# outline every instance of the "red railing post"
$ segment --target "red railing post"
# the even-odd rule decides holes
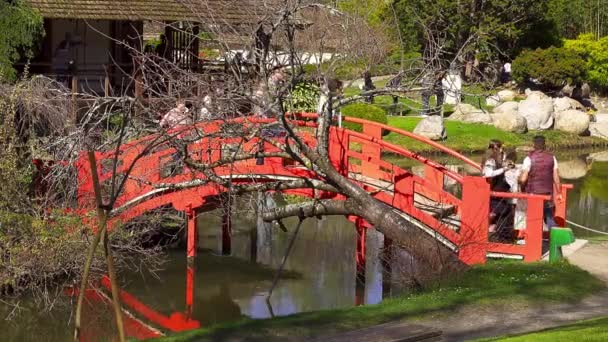
[[[469,265],[476,264],[485,263],[486,259],[488,240],[489,219],[490,187],[486,180],[480,177],[464,176],[462,185],[461,224],[459,233],[460,237],[459,246],[459,259]]]
[[[431,184],[434,188],[439,190],[443,190],[444,186],[444,173],[436,168],[430,165],[426,164],[424,168],[424,176],[425,180]],[[424,193],[423,195],[434,201],[438,202],[440,198],[440,194],[430,190],[431,189],[424,189]]]
[[[332,128],[329,141],[329,149],[328,153],[330,161],[338,171],[341,174],[347,176],[349,171],[348,166],[348,157],[347,152],[349,148],[350,136],[347,131],[342,129],[336,128]]]
[[[527,201],[526,224],[525,235],[525,250],[524,261],[531,262],[540,260],[542,256],[542,246],[543,224],[543,216],[544,200],[541,198],[528,198]]]
[[[361,162],[361,174],[378,179],[382,176],[379,173],[380,169],[379,165],[374,163],[370,161],[372,158],[381,159],[381,148],[378,144],[370,143],[364,143],[362,147],[362,154],[368,158],[368,160],[363,159]],[[370,122],[362,124],[363,128],[363,134],[367,135],[379,141],[382,139],[382,129],[381,127]]]
[[[560,192],[562,199],[560,200],[557,199],[557,193],[554,200],[555,206],[555,220],[559,227],[566,227],[567,211],[567,200],[568,190],[573,186],[569,185],[563,184],[561,186]]]
[[[187,256],[189,259],[196,256],[196,240],[197,236],[196,231],[196,219],[195,210],[193,209],[191,204],[188,204],[186,208],[187,224]]]

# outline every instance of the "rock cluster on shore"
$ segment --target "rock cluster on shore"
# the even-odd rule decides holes
[[[553,129],[579,135],[588,135],[608,139],[608,113],[591,115],[587,113],[585,106],[575,99],[566,96],[553,98],[539,91],[526,90],[524,94],[520,94],[513,90],[505,89],[487,99],[496,106],[490,111],[481,109],[469,104],[461,103],[454,107],[454,112],[446,119],[461,122],[492,125],[504,131],[519,133],[524,133],[530,130],[546,130]],[[427,117],[420,122],[414,132],[434,140],[441,140],[446,138],[445,128],[440,118]],[[518,102],[522,97],[526,97]]]

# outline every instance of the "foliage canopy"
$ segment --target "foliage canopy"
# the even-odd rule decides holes
[[[14,80],[16,73],[13,67],[13,63],[17,61],[22,57],[31,57],[35,46],[39,38],[44,35],[43,22],[42,16],[31,8],[24,0],[15,0],[13,1],[0,1],[0,33],[0,69],[0,80]]]
[[[579,35],[578,39],[570,40],[565,40],[564,46],[576,52],[585,62],[588,75],[588,81],[598,88],[604,90],[608,89],[608,36],[596,40],[593,34],[591,33]]]

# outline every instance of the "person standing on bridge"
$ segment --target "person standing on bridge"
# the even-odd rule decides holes
[[[159,124],[163,128],[169,129],[173,128],[178,125],[186,125],[191,123],[189,115],[189,109],[187,108],[184,100],[177,100],[176,107],[170,110],[164,115]]]
[[[525,192],[533,194],[548,195],[553,199],[545,201],[543,216],[544,216],[545,229],[548,230],[556,226],[554,214],[554,204],[553,197],[556,192],[558,201],[563,200],[560,192],[561,186],[558,171],[558,164],[554,155],[546,150],[546,144],[544,136],[536,136],[533,138],[534,150],[523,160],[522,171],[519,180],[521,185],[525,185]]]
[[[482,174],[484,178],[488,179],[492,191],[503,192],[510,192],[510,187],[505,178],[505,173],[511,166],[503,167],[504,155],[502,142],[494,139],[490,141],[485,157],[482,162]],[[509,222],[512,215],[511,204],[508,199],[492,197],[490,200],[490,232],[497,233],[501,237],[509,235],[506,230],[512,227]]]

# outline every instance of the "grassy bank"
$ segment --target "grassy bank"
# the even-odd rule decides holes
[[[543,342],[566,341],[608,341],[608,317],[582,321],[574,324],[565,325],[560,327],[539,331],[534,333],[511,336],[479,340],[482,341],[521,342],[530,341]]]
[[[218,325],[165,337],[163,341],[214,341],[247,336],[248,340],[270,341],[274,339],[281,340],[289,336],[299,336],[306,337],[322,335],[364,327],[395,320],[419,318],[434,314],[447,313],[467,305],[488,305],[504,303],[515,304],[542,304],[567,301],[575,302],[590,294],[603,288],[603,283],[585,271],[566,263],[536,263],[526,264],[518,262],[500,261],[474,267],[463,274],[440,287],[431,288],[409,296],[387,299],[380,304],[343,309],[312,312],[265,320],[256,320],[246,319],[234,323]]]
[[[484,151],[487,147],[489,139],[499,139],[509,146],[531,146],[531,141],[533,136],[540,134],[546,137],[548,145],[554,149],[581,147],[589,147],[602,145],[607,146],[608,141],[593,137],[584,137],[564,132],[552,130],[544,131],[533,131],[523,134],[519,134],[510,132],[506,132],[489,125],[465,123],[446,120],[445,125],[448,137],[442,144],[455,150],[468,153]],[[411,150],[422,152],[433,152],[434,150],[427,145],[397,134],[391,134],[384,138],[387,141],[395,144],[404,146]],[[409,131],[413,131],[417,124],[422,118],[393,116],[388,118],[388,124],[393,127]]]

